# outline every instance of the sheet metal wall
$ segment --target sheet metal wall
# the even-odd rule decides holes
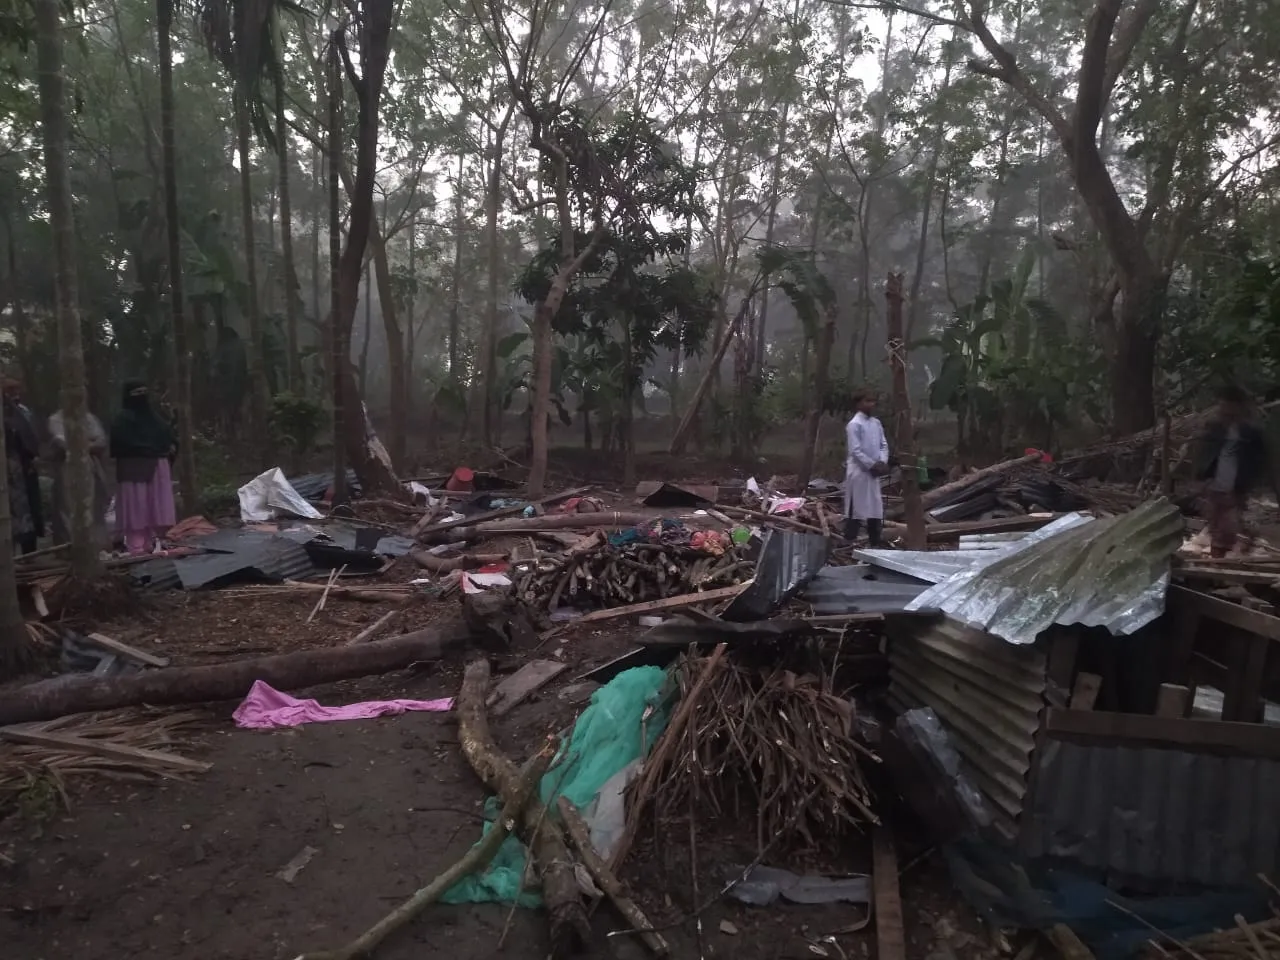
[[[1045,737],[1035,757],[1035,791],[1022,818],[1020,844],[1028,856],[1064,857],[1133,881],[1185,882],[1210,886],[1253,885],[1259,873],[1275,876],[1280,856],[1280,761],[1215,755],[1147,746],[1073,742]]]
[[[1012,840],[1025,795],[1032,754],[1046,695],[1047,640],[1031,645],[1016,646],[948,620],[942,619],[896,629],[888,647],[891,673],[890,697],[900,710],[929,705],[947,727],[972,779],[988,800],[997,822]]]

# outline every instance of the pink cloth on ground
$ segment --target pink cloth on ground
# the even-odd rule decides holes
[[[409,700],[371,701],[336,707],[324,707],[313,699],[300,700],[275,689],[259,679],[233,715],[237,727],[253,729],[267,729],[296,726],[308,723],[372,718],[389,715],[396,715],[409,711],[444,712],[452,708],[453,698],[445,698],[427,701]]]

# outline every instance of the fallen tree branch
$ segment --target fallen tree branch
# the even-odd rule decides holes
[[[439,660],[447,650],[463,644],[471,633],[460,620],[451,622],[394,638],[357,645],[315,649],[213,665],[168,668],[99,678],[91,675],[64,676],[13,689],[0,699],[0,725],[52,719],[70,714],[144,704],[159,705],[241,699],[259,679],[282,691],[405,668],[417,661]]]
[[[594,513],[570,514],[529,518],[519,518],[466,524],[424,533],[421,539],[428,543],[458,543],[485,535],[525,534],[564,529],[618,529],[630,527],[652,521],[652,515],[635,512],[598,512]]]
[[[535,800],[523,806],[517,828],[540,869],[543,900],[550,915],[551,953],[552,958],[568,958],[590,941],[590,929],[575,874],[574,864],[560,826],[545,814],[545,806]],[[505,800],[515,794],[519,780],[518,768],[497,749],[490,732],[485,708],[490,672],[488,661],[479,660],[468,665],[456,704],[459,727],[459,739],[464,756],[483,782]]]
[[[554,753],[549,744],[528,761],[519,773],[511,794],[506,800],[501,814],[484,836],[459,859],[411,897],[368,930],[340,949],[302,954],[296,960],[354,960],[370,956],[386,938],[415,919],[425,908],[435,902],[457,883],[466,877],[481,871],[493,860],[502,844],[513,829],[518,816],[536,793],[538,785],[550,762]]]
[[[639,934],[646,945],[659,957],[669,953],[669,945],[659,933],[652,929],[652,925],[638,905],[626,895],[621,883],[592,844],[588,827],[581,814],[566,797],[561,796],[558,804],[567,834],[577,850],[584,864],[618,911]]]

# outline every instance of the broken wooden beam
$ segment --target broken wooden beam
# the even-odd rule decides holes
[[[754,581],[748,581],[737,585],[623,606],[602,610],[593,611],[579,618],[576,623],[597,622],[622,617],[675,610],[700,604],[734,598],[744,591]]]
[[[888,826],[878,825],[872,830],[872,870],[873,900],[877,945],[876,960],[906,960],[906,948],[897,859],[893,835]]]
[[[0,725],[52,719],[70,714],[144,704],[163,705],[238,699],[246,695],[257,679],[283,691],[405,668],[415,662],[440,659],[447,650],[463,645],[470,632],[459,620],[450,622],[391,639],[357,645],[315,649],[213,665],[168,668],[113,676],[70,675],[33,683],[8,691],[0,701]]]
[[[167,667],[170,662],[168,658],[157,656],[100,633],[89,633],[86,638],[93,643],[125,658],[147,666],[162,668]]]
[[[493,716],[501,718],[568,668],[568,664],[550,660],[533,660],[523,665],[518,671],[502,680],[488,697],[487,704]]]

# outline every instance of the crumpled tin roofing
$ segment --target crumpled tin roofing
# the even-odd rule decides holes
[[[1004,556],[1062,532],[1092,521],[1093,517],[1079,513],[1069,513],[1033,532],[1017,534],[1007,542],[985,542],[971,546],[961,540],[961,550],[912,551],[869,549],[852,550],[852,556],[882,568],[936,584],[940,583],[962,572],[974,570],[976,566],[992,563]]]
[[[817,576],[805,586],[802,595],[813,607],[815,615],[835,615],[851,613],[902,613],[909,602],[930,587],[928,582],[893,571],[868,564],[855,564],[846,566],[826,566],[819,570]]]
[[[908,610],[938,609],[967,626],[987,631],[1013,644],[1030,644],[1050,623],[1104,626],[1113,634],[1129,634],[1162,615],[1169,578],[1169,560],[1182,542],[1182,521],[1177,508],[1161,497],[1120,516],[1069,525],[1054,532],[1071,514],[1009,545],[1005,551],[977,551],[985,556],[973,565],[921,594],[908,605]]]

